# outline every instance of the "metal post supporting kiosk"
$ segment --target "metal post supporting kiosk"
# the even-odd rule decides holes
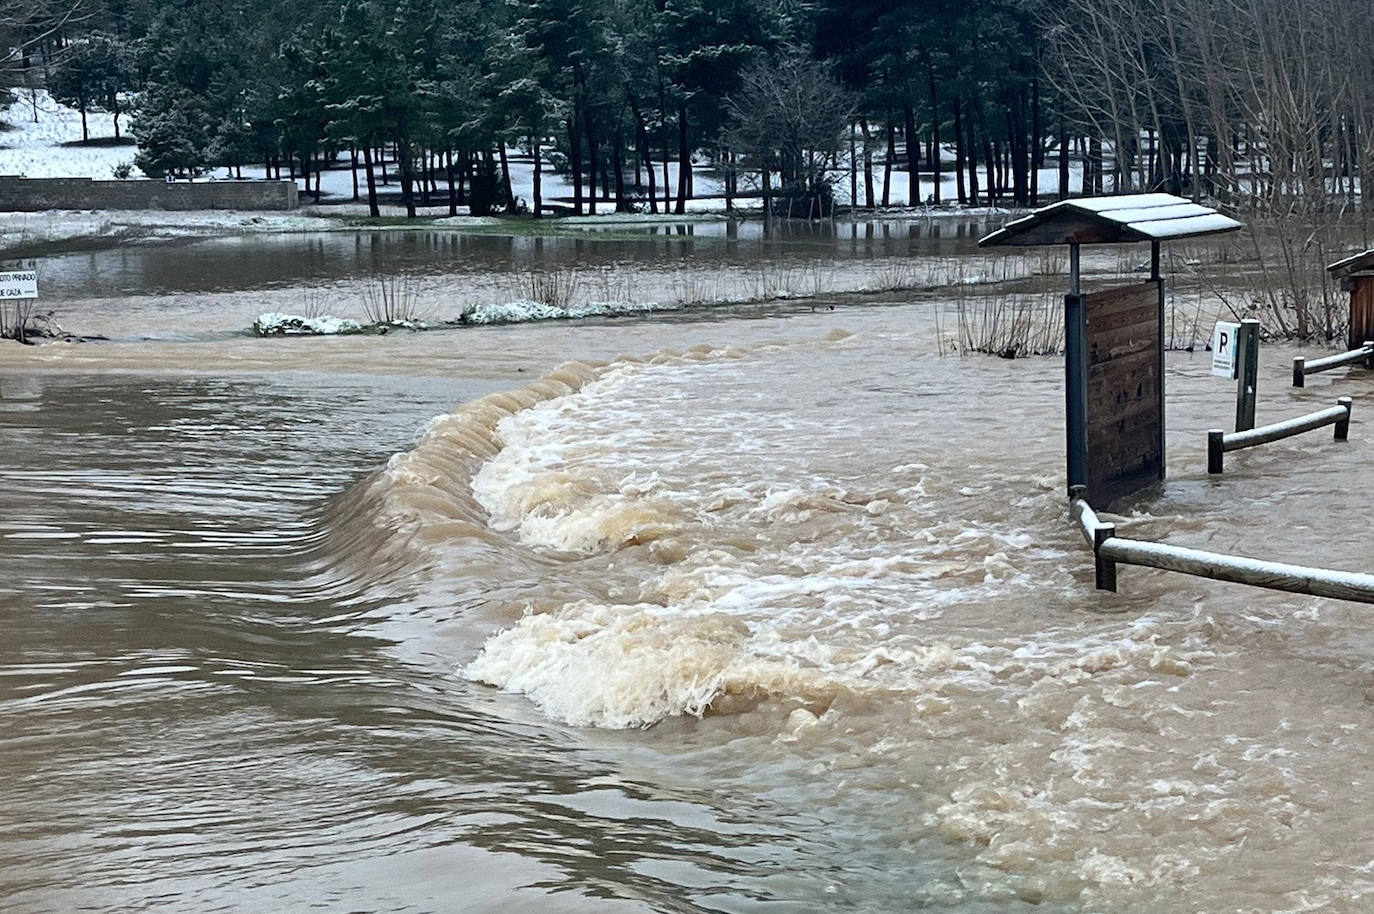
[[[1236,357],[1237,403],[1235,425],[1235,431],[1246,431],[1254,428],[1257,391],[1258,357],[1261,325],[1259,319],[1247,318],[1241,321],[1237,340]]]
[[[1087,400],[1087,366],[1085,301],[1081,293],[1081,275],[1080,246],[1076,241],[1069,244],[1070,289],[1065,301],[1066,446],[1067,484],[1070,489],[1081,486],[1086,490],[1088,479]]]

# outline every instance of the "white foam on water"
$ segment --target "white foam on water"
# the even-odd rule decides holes
[[[897,462],[874,491],[867,480],[816,469],[814,458],[855,433],[808,418],[804,411],[774,410],[766,384],[751,404],[728,392],[708,402],[689,392],[714,380],[735,391],[775,361],[806,363],[817,347],[845,347],[846,334],[825,342],[760,350],[730,359],[669,356],[614,366],[582,388],[504,417],[495,428],[502,447],[473,477],[472,491],[494,528],[537,550],[607,558],[613,577],[628,575],[634,583],[616,588],[622,603],[585,603],[530,615],[488,642],[465,676],[530,696],[546,713],[571,723],[634,727],[681,714],[700,715],[722,697],[745,691],[803,702],[814,701],[818,682],[827,694],[890,688],[954,657],[948,644],[908,644],[894,639],[895,631],[939,617],[946,607],[1024,582],[1031,536],[944,517],[925,492],[943,486],[925,463]],[[695,639],[690,632],[728,619],[734,640]],[[664,629],[684,639],[653,660]]]
[[[779,694],[817,698],[835,690],[822,674],[783,659],[769,659],[750,649],[751,633],[740,620],[724,613],[693,614],[651,605],[616,606],[573,604],[552,613],[527,615],[515,626],[489,640],[480,656],[465,668],[466,677],[527,695],[545,713],[574,725],[619,728],[643,726],[683,714],[699,716],[725,696],[753,699]]]

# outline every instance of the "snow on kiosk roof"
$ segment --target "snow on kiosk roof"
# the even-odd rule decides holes
[[[979,247],[1066,244],[1105,244],[1170,240],[1233,231],[1242,227],[1240,223],[1209,208],[1170,194],[1153,193],[1064,200],[1035,211],[980,239]]]

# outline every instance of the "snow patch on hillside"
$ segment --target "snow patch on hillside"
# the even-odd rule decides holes
[[[0,174],[30,177],[88,177],[96,179],[112,179],[115,168],[122,164],[132,164],[137,148],[132,145],[82,145],[81,113],[56,102],[46,90],[26,90],[11,90],[15,101],[3,116],[8,128],[0,132]],[[115,137],[111,116],[103,113],[92,113],[87,116],[91,140],[107,140]],[[127,134],[129,128],[128,117],[122,116],[120,133]],[[142,173],[134,167],[131,176],[142,177]]]

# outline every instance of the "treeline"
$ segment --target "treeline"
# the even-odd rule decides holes
[[[834,182],[850,175],[858,198],[871,207],[942,199],[936,170],[958,168],[958,200],[1030,202],[1043,156],[1034,19],[1028,4],[1011,0],[846,3],[827,0],[332,0],[325,3],[113,0],[44,41],[50,84],[60,97],[85,111],[121,112],[121,100],[134,98],[140,168],[153,176],[251,164],[317,181],[322,164],[355,155],[373,206],[378,171],[392,161],[408,211],[434,195],[480,212],[513,207],[506,150],[522,148],[535,159],[535,207],[541,204],[538,174],[553,167],[571,179],[573,212],[595,212],[597,207],[680,212],[695,193],[693,161],[715,167],[728,196],[765,193],[798,213],[826,210]],[[893,169],[910,176],[905,200],[893,193]],[[942,162],[941,149],[957,153],[957,162]]]
[[[693,163],[715,169],[727,196],[762,194],[796,216],[825,213],[843,181],[856,205],[873,207],[947,201],[941,178],[952,174],[956,202],[1024,204],[1067,193],[1074,164],[1088,193],[1159,189],[1260,209],[1310,212],[1358,201],[1361,165],[1374,151],[1374,2],[1335,0],[920,0],[327,0],[320,2],[245,0],[79,0],[95,6],[55,8],[64,16],[9,42],[45,71],[54,94],[81,109],[120,117],[132,100],[140,167],[151,176],[262,164],[271,174],[303,177],[318,193],[320,169],[343,158],[353,164],[375,213],[377,182],[396,178],[408,213],[427,203],[486,212],[515,208],[507,150],[520,149],[533,160],[535,211],[543,206],[540,175],[553,168],[570,179],[572,212],[638,208],[679,213],[696,193]],[[894,192],[893,171],[906,173],[905,197]]]

